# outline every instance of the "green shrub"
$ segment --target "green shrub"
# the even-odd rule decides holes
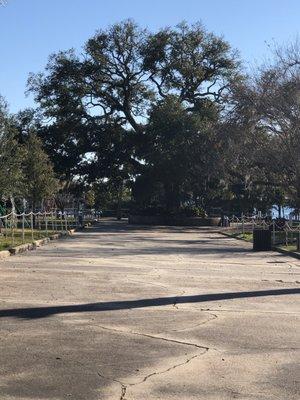
[[[185,206],[180,208],[180,214],[181,214],[187,217],[199,217],[203,218],[207,217],[207,215],[205,211],[202,207],[192,206]]]

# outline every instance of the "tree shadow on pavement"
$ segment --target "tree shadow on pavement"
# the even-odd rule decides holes
[[[300,289],[296,288],[287,288],[285,289],[280,289],[240,292],[234,292],[210,294],[184,296],[162,297],[145,299],[103,302],[73,305],[66,305],[58,306],[8,309],[0,310],[0,318],[11,317],[30,319],[45,318],[57,314],[69,313],[92,312],[112,311],[130,309],[151,307],[164,306],[176,304],[199,303],[204,302],[226,300],[245,298],[272,296],[289,295],[300,294]]]

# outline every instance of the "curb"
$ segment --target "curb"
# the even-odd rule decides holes
[[[233,239],[242,241],[246,243],[250,243],[251,244],[252,242],[239,237],[235,237],[230,234],[226,233],[227,232],[217,231],[217,233],[218,233],[229,238],[232,238]]]
[[[33,245],[35,248],[38,247],[42,246],[50,242],[50,238],[48,237],[47,237],[33,241]]]
[[[57,233],[58,234],[54,234],[50,236],[49,237],[49,238],[52,242],[52,240],[56,240],[60,238],[61,236],[61,234]]]
[[[27,243],[23,244],[13,247],[8,250],[12,256],[13,255],[14,255],[22,253],[27,251],[30,250],[34,249],[34,243]]]
[[[51,235],[51,236],[36,240],[31,243],[27,243],[16,246],[11,248],[7,250],[0,251],[0,259],[19,254],[32,250],[34,250],[39,247],[43,246],[47,244],[51,241],[57,240],[63,237],[69,236],[73,235],[76,230],[77,229],[72,229],[69,231],[65,231],[54,234]]]
[[[3,250],[1,251],[0,252],[0,260],[4,259],[10,256],[11,254],[9,250]]]
[[[276,251],[284,255],[294,257],[292,258],[300,259],[300,253],[293,252],[288,250],[286,250],[276,247],[272,247],[272,250],[275,251]]]

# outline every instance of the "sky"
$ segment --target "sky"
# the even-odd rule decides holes
[[[49,55],[60,50],[65,50],[73,47],[80,52],[87,39],[94,34],[96,30],[128,18],[133,19],[142,26],[154,31],[162,27],[175,25],[184,20],[190,23],[201,21],[208,30],[223,36],[235,48],[239,50],[246,67],[254,68],[270,55],[269,45],[275,42],[283,44],[294,39],[299,34],[300,11],[300,0],[155,0],[0,0],[0,22],[0,93],[6,98],[12,112],[35,105],[32,96],[25,96],[28,73],[43,71]]]

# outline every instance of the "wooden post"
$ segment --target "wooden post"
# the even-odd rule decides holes
[[[22,218],[22,243],[25,243],[25,214],[23,211]]]
[[[31,212],[30,216],[31,230],[32,241],[34,241],[34,237],[33,224],[33,212]]]
[[[15,242],[14,237],[14,220],[15,216],[14,212],[12,212],[11,221],[11,229],[12,241],[13,246]]]
[[[7,237],[7,215],[5,218],[5,223],[4,221],[5,225],[5,237]]]
[[[244,216],[242,212],[242,235],[244,238],[244,232],[245,234],[244,227]]]
[[[55,211],[54,222],[55,231],[56,233],[58,229],[57,228],[57,218],[56,220],[57,216],[57,214]]]
[[[54,214],[52,210],[51,215],[51,220],[52,232],[55,232],[54,223]]]
[[[45,217],[45,223],[46,237],[48,237],[48,222],[47,213],[46,210],[44,215]]]
[[[41,234],[41,220],[40,219],[41,215],[42,214],[38,213],[38,225],[39,237],[43,236]]]

